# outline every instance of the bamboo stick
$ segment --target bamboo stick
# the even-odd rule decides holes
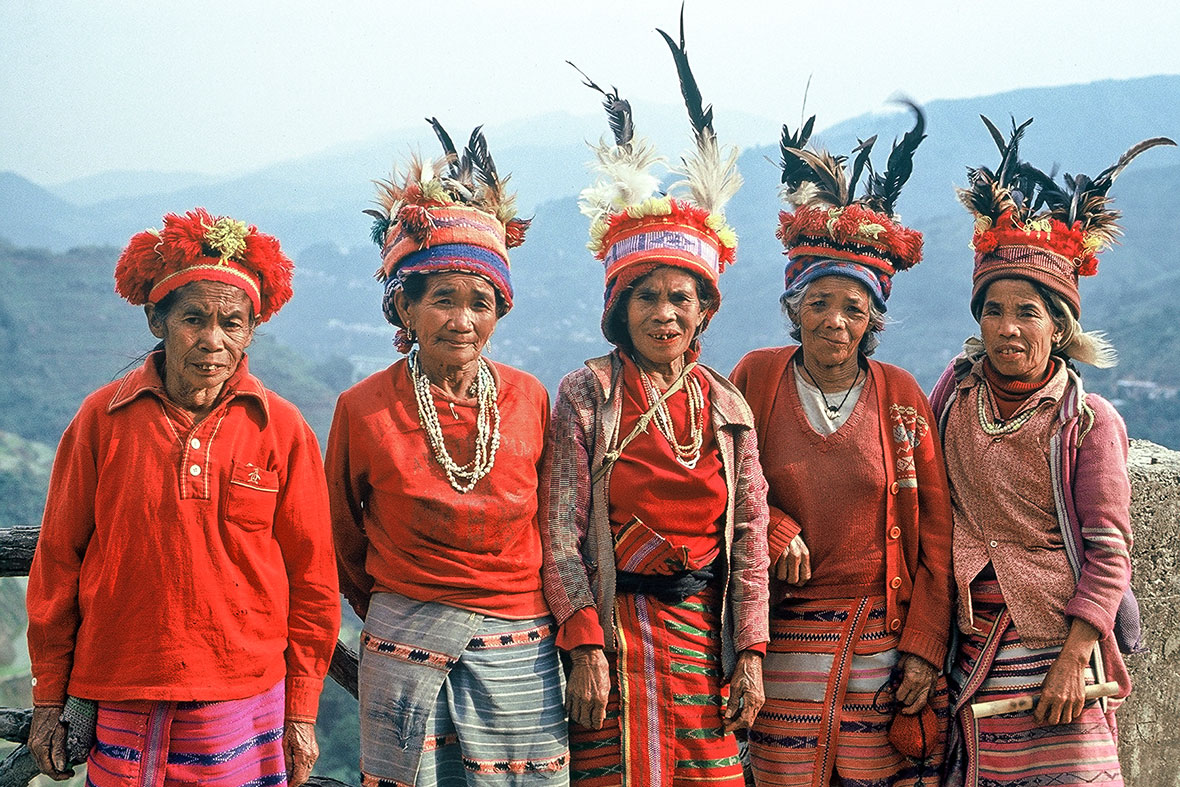
[[[1040,695],[1025,695],[1020,697],[977,703],[970,705],[973,716],[977,719],[1003,714],[1033,709]],[[1085,686],[1085,699],[1089,700],[1113,696],[1118,693],[1119,687],[1115,682],[1098,683]]]

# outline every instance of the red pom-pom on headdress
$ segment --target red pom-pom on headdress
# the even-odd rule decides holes
[[[239,287],[247,294],[260,321],[266,321],[292,297],[291,281],[294,267],[274,237],[258,232],[256,227],[225,217],[214,217],[201,207],[182,215],[166,214],[162,231],[148,230],[134,235],[116,263],[116,292],[134,305],[158,302],[169,293],[193,281],[217,281]]]

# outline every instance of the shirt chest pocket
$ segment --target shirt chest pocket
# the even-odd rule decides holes
[[[279,481],[277,472],[259,467],[252,463],[243,463],[233,460],[231,467],[230,478],[226,488],[225,505],[225,520],[247,530],[259,530],[270,527],[273,521],[277,502]]]

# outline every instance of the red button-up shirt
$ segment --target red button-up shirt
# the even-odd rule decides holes
[[[339,626],[339,601],[322,464],[315,436],[294,406],[265,389],[242,361],[213,411],[199,422],[168,400],[159,371],[163,353],[153,353],[142,367],[89,395],[63,436],[55,460],[39,543],[31,570],[27,594],[34,700],[40,704],[61,703],[67,694],[98,700],[217,701],[250,697],[285,679],[288,719],[313,720]]]

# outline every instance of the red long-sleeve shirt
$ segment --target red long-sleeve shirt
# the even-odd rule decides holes
[[[31,569],[27,597],[34,700],[39,704],[62,703],[67,694],[98,700],[216,701],[252,697],[285,678],[287,718],[312,721],[339,627],[339,602],[323,470],[316,438],[295,407],[266,389],[249,373],[245,357],[213,411],[199,423],[168,400],[158,369],[163,353],[153,353],[142,367],[88,396],[58,446],[39,543]]]
[[[549,417],[548,393],[536,378],[506,365],[488,362],[497,384],[497,403],[500,415],[500,442],[492,470],[464,495],[454,490],[434,456],[421,423],[405,358],[345,391],[338,400],[327,450],[326,463],[342,591],[357,611],[365,611],[371,592],[391,591],[416,600],[438,602],[507,619],[527,619],[549,614],[541,590],[541,549],[538,522],[538,474]],[[438,387],[432,387],[445,445],[460,466],[472,460],[478,408],[474,400],[448,399]]]

